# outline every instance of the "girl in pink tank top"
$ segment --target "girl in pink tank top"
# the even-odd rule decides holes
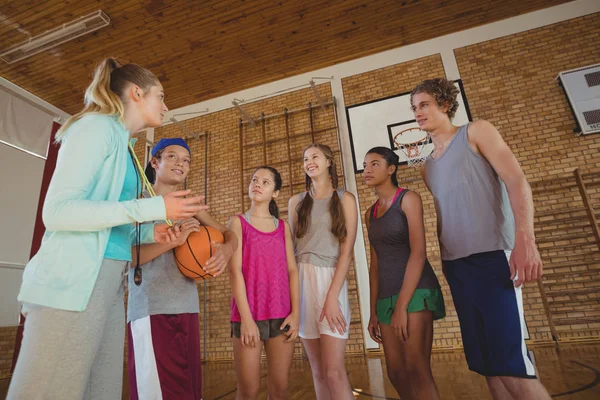
[[[238,384],[237,391],[242,398],[256,398],[260,387],[260,363],[263,342],[267,353],[268,383],[268,398],[287,398],[288,378],[293,356],[295,340],[298,336],[299,320],[299,284],[290,228],[287,223],[279,219],[279,212],[275,201],[282,186],[282,180],[278,171],[271,167],[262,166],[254,172],[249,187],[249,196],[253,204],[245,214],[232,217],[228,225],[238,238],[238,247],[230,261],[230,282],[233,293],[231,319],[231,327]]]

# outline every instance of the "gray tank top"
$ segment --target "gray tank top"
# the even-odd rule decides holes
[[[321,267],[335,267],[340,254],[340,244],[338,240],[331,232],[331,218],[329,210],[329,204],[331,197],[321,199],[313,199],[313,205],[310,217],[309,226],[305,235],[301,238],[295,238],[294,242],[296,259],[298,263],[306,263]],[[344,191],[344,189],[337,189],[336,193],[341,201]],[[307,192],[300,195],[300,201],[303,200]]]
[[[467,125],[461,126],[442,156],[434,160],[430,155],[426,160],[425,167],[427,184],[433,196],[438,220],[438,231],[442,260],[452,260],[483,252],[499,250],[512,250],[514,243],[514,220],[505,185],[487,160],[473,150],[468,141]]]
[[[372,207],[370,216],[368,234],[369,240],[377,256],[379,285],[378,290],[378,300],[398,294],[402,286],[411,249],[410,245],[408,223],[405,213],[401,208],[401,202],[408,190],[401,189],[401,193],[397,195],[390,207],[383,215],[377,218],[375,214],[376,206]],[[438,280],[427,258],[417,289],[435,289],[440,287]]]
[[[169,251],[142,266],[142,283],[138,287],[134,282],[134,268],[130,268],[128,279],[128,288],[127,321],[129,322],[152,315],[165,314],[199,313],[199,300],[197,287],[194,280],[186,277],[181,273],[176,265],[173,252]]]
[[[146,264],[141,265],[142,271],[142,283],[138,287],[134,282],[134,268],[129,268],[128,281],[127,323],[152,315],[167,314],[199,313],[199,297],[195,280],[184,276],[179,270],[175,261],[173,251],[168,251]],[[143,197],[150,197],[149,193],[144,192]],[[160,224],[165,221],[155,221]]]

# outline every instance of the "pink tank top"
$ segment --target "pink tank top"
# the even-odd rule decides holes
[[[262,232],[253,227],[243,216],[239,215],[242,227],[242,271],[244,278],[248,303],[254,321],[284,318],[291,314],[291,303],[285,237],[285,223],[280,219],[278,226],[273,232]],[[231,322],[242,322],[235,300],[232,298]]]

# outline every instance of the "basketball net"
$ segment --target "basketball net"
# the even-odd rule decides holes
[[[142,190],[145,188],[149,193],[153,197],[157,196],[152,186],[146,177],[145,172],[141,165],[133,148],[133,147],[130,141],[128,145],[134,160],[135,160],[136,166],[141,177],[142,182],[143,186]],[[170,226],[173,226],[173,223],[169,219],[165,219],[166,223]]]
[[[403,152],[407,159],[408,166],[415,168],[419,168],[425,161],[428,155],[425,151],[425,146],[431,143],[430,135],[416,127],[403,130],[394,136],[394,142],[398,148]]]

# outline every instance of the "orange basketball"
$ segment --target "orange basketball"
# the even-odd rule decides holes
[[[214,276],[204,271],[203,267],[213,254],[214,249],[211,243],[224,243],[224,238],[222,233],[213,227],[207,226],[201,226],[200,231],[191,233],[184,244],[174,250],[176,263],[181,273],[186,276],[198,280],[203,280]]]

